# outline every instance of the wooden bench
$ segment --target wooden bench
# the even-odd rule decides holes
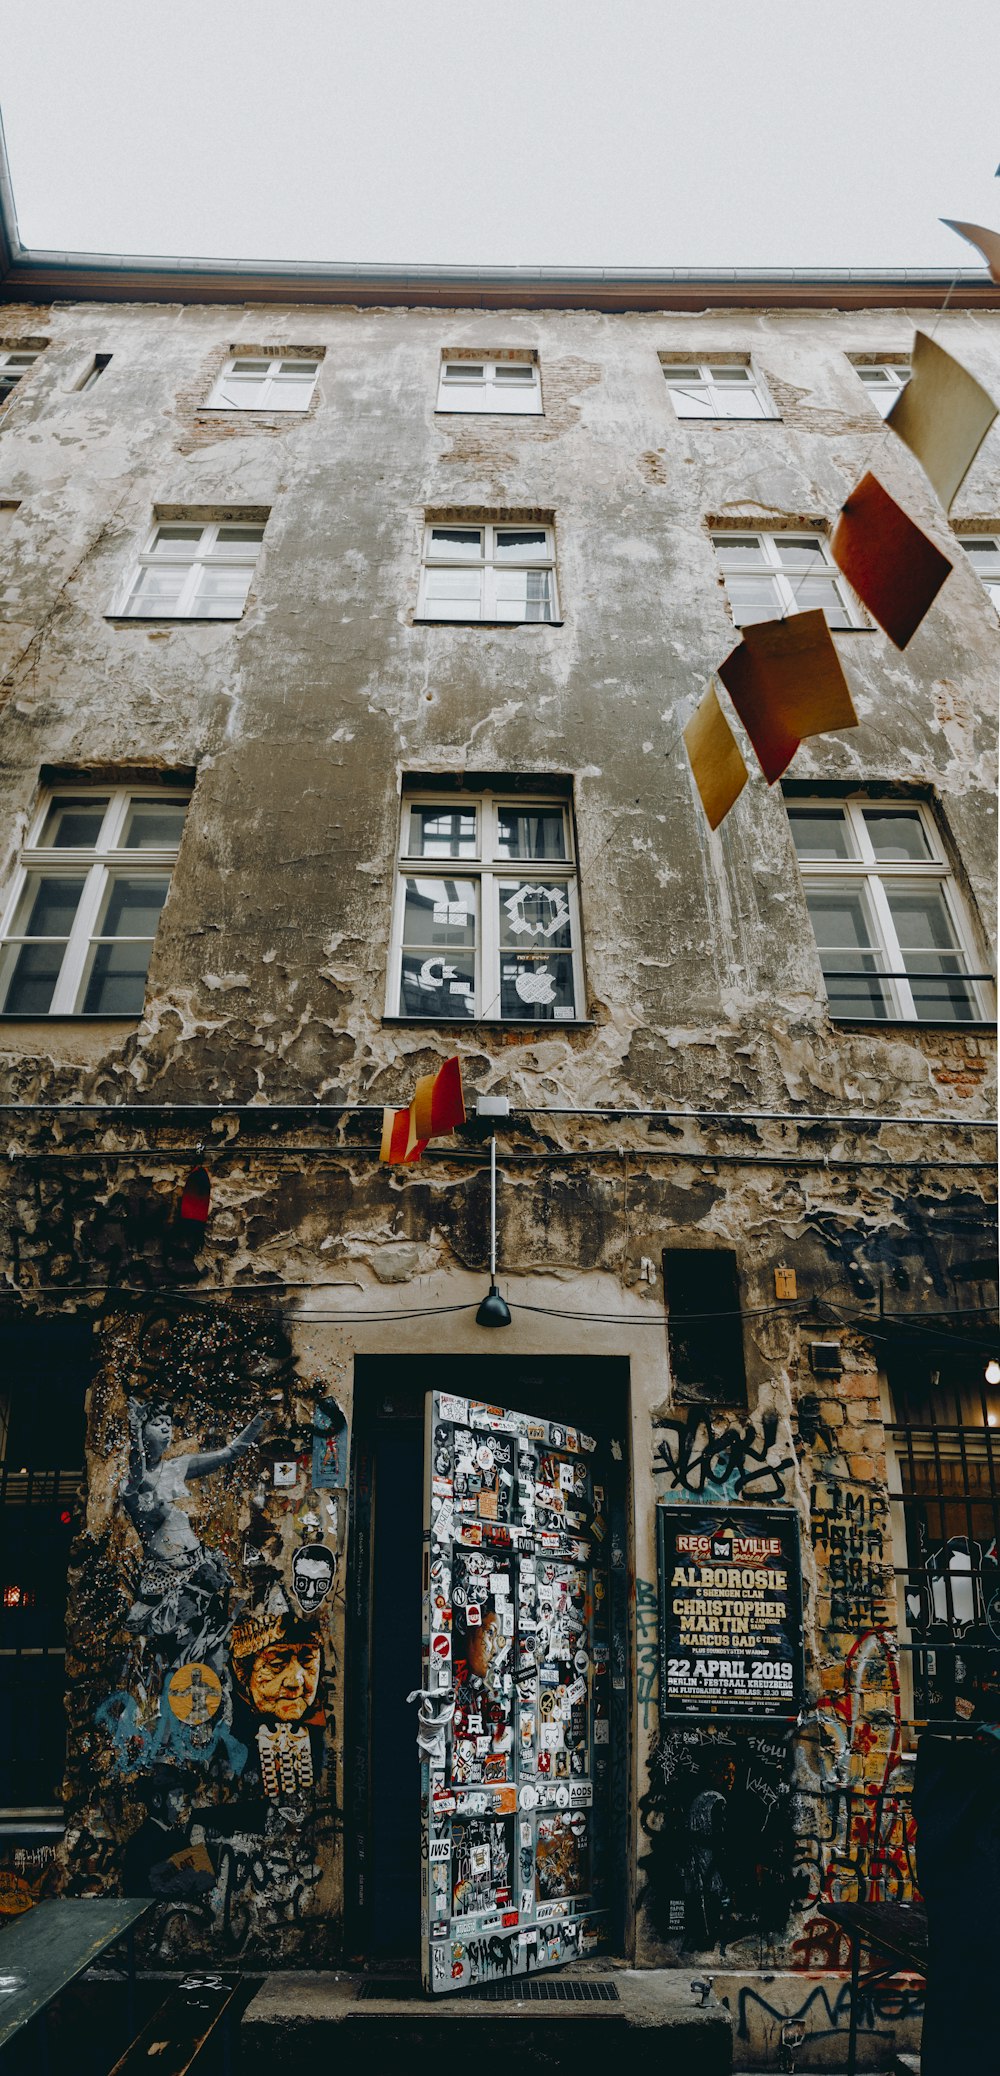
[[[151,1898],[97,1898],[45,1900],[8,1924],[0,1934],[0,2053],[28,2025],[39,2019],[39,2065],[44,2076],[48,2066],[48,2045],[44,2014],[57,1996],[121,1939],[127,1941],[128,2008],[129,2030],[134,2032],[135,1928],[153,1907]]]
[[[239,1977],[192,1973],[177,1986],[115,2065],[109,2076],[138,2076],[141,2071],[148,2076],[185,2076],[218,2023],[226,2014],[239,1985]],[[223,2038],[224,2068],[229,2069],[230,2041],[227,2023]]]

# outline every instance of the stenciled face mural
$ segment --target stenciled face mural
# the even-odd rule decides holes
[[[82,1754],[69,1786],[69,1887],[119,1886],[160,1899],[149,1951],[164,1960],[205,1953],[301,1957],[319,1949],[331,1896],[331,1844],[337,1830],[329,1739],[336,1659],[332,1632],[344,1507],[328,1480],[345,1465],[344,1418],[323,1386],[303,1386],[272,1313],[250,1304],[194,1314],[180,1309],[115,1322],[108,1335],[108,1361],[91,1397],[90,1465],[108,1463],[106,1479],[92,1469],[87,1523],[76,1581],[71,1704],[82,1720],[69,1748]],[[321,1409],[323,1485],[313,1482],[317,1402]]]

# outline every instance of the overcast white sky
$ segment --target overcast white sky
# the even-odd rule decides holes
[[[5,15],[0,93],[22,238],[31,247],[152,254],[377,263],[575,266],[976,266],[975,254],[936,221],[942,214],[1000,225],[1000,0],[237,0],[36,0]]]

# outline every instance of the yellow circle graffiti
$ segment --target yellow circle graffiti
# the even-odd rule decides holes
[[[171,1675],[167,1688],[167,1698],[172,1711],[178,1719],[194,1727],[210,1720],[220,1707],[223,1696],[222,1683],[217,1673],[207,1663],[192,1661],[182,1665]]]

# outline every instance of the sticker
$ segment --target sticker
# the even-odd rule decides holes
[[[298,1464],[295,1459],[275,1460],[272,1466],[272,1475],[274,1487],[294,1488],[298,1478]]]
[[[429,1849],[429,1858],[431,1863],[440,1863],[450,1861],[451,1849],[450,1841],[446,1839],[432,1840]]]
[[[518,1795],[518,1805],[521,1809],[532,1810],[537,1806],[539,1798],[538,1789],[531,1783],[524,1783],[520,1788]]]
[[[306,1542],[293,1551],[291,1570],[292,1590],[304,1614],[311,1614],[318,1609],[331,1589],[336,1572],[336,1556],[321,1543]]]
[[[595,1745],[605,1745],[610,1743],[609,1732],[610,1727],[608,1718],[597,1718],[594,1723],[593,1730],[593,1737]]]
[[[190,1661],[181,1665],[171,1674],[167,1687],[167,1698],[171,1711],[177,1719],[188,1724],[193,1728],[206,1723],[216,1714],[223,1700],[222,1681],[212,1667],[202,1661]]]
[[[431,1650],[434,1656],[440,1660],[447,1660],[451,1654],[451,1640],[447,1634],[435,1634],[431,1640]]]
[[[570,1791],[568,1787],[561,1785],[555,1789],[555,1801],[557,1808],[564,1809],[569,1806],[570,1796]]]
[[[478,1603],[470,1603],[466,1608],[466,1621],[469,1626],[480,1626],[482,1621],[481,1605]]]
[[[439,1417],[444,1421],[448,1421],[463,1426],[467,1425],[469,1418],[469,1403],[466,1399],[441,1392],[438,1396]]]

